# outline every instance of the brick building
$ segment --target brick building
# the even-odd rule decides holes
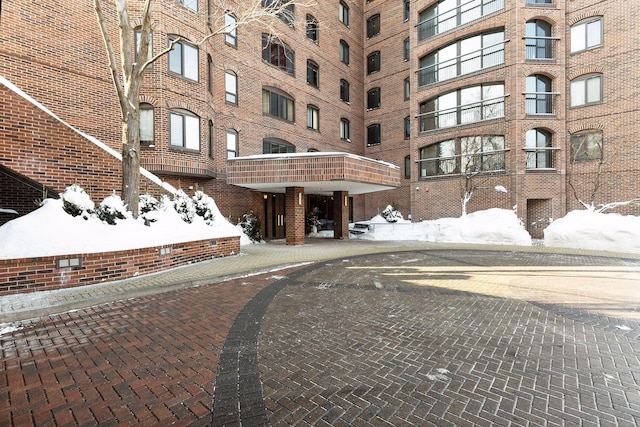
[[[142,166],[178,188],[203,190],[214,198],[223,214],[234,221],[251,208],[262,220],[265,237],[302,243],[305,214],[317,207],[326,221],[334,224],[338,239],[348,236],[346,222],[370,218],[390,203],[414,220],[461,215],[461,187],[474,188],[468,211],[493,207],[516,208],[533,237],[539,237],[549,220],[579,206],[573,190],[586,202],[600,178],[595,203],[628,200],[638,196],[635,184],[640,170],[640,149],[633,139],[640,129],[637,105],[640,73],[629,59],[638,57],[640,36],[630,28],[638,13],[635,1],[519,0],[428,1],[370,0],[319,0],[317,7],[293,9],[293,22],[275,22],[277,40],[253,23],[196,45],[210,30],[207,1],[158,0],[154,9],[153,52],[157,52],[177,36],[185,38],[173,52],[159,60],[147,71],[141,101],[143,129]],[[0,23],[0,74],[70,124],[117,150],[120,145],[119,112],[91,2],[68,2],[61,6],[52,0],[29,0],[28,5],[15,1],[4,2]],[[34,168],[17,167],[18,154],[14,151],[0,157],[0,205],[22,205],[13,201],[10,189],[23,188],[31,195],[43,180],[35,161],[21,162]],[[19,132],[20,118],[1,124]],[[61,191],[67,183],[46,184],[52,192]],[[628,206],[622,212],[640,214],[638,207]],[[115,15],[107,16],[114,29]],[[23,140],[35,139],[32,130]],[[5,112],[12,109],[3,98]]]

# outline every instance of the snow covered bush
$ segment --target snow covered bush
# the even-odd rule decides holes
[[[321,223],[319,217],[321,213],[319,207],[315,207],[308,213],[307,218],[307,233],[317,233],[321,227]]]
[[[196,212],[193,200],[182,190],[178,189],[174,195],[173,202],[174,209],[178,212],[183,220],[188,223],[192,223],[195,216]]]
[[[252,210],[246,213],[242,217],[240,224],[243,231],[249,238],[253,242],[262,242],[263,238],[260,232],[261,225],[259,220]]]
[[[215,209],[215,205],[213,199],[211,198],[202,191],[196,191],[193,197],[193,202],[195,210],[195,213],[203,218],[206,224],[210,225],[213,223],[214,217],[213,209]]]
[[[161,205],[160,201],[151,195],[146,194],[144,195],[140,195],[139,200],[139,216],[149,212],[159,210]]]
[[[101,220],[111,225],[115,225],[117,220],[123,220],[128,218],[132,215],[128,211],[121,198],[114,193],[110,196],[109,196],[102,201],[95,212],[97,217]]]
[[[91,217],[94,212],[95,205],[88,194],[77,184],[73,184],[65,189],[65,191],[60,195],[63,202],[63,208],[65,212],[74,217],[80,216],[86,220]]]
[[[391,205],[389,205],[379,214],[388,222],[393,223],[398,222],[398,221],[403,219],[401,212],[396,209]]]

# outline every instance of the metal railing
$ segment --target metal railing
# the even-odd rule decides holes
[[[545,37],[537,36],[535,37],[526,37],[525,39],[526,59],[539,59],[546,60],[555,59],[555,42],[560,39],[553,37]]]
[[[484,172],[493,172],[505,170],[505,153],[510,149],[501,149],[469,154],[458,154],[451,156],[447,156],[423,159],[417,161],[420,172],[420,178],[432,176],[455,174],[472,174]]]
[[[560,93],[552,92],[529,92],[525,94],[526,115],[556,115],[556,97]]]
[[[416,25],[418,32],[418,40],[422,41],[455,28],[486,16],[504,8],[504,0],[471,0],[460,5],[453,9],[449,10],[420,22]]]
[[[465,105],[461,105],[447,109],[418,114],[420,132],[471,123],[498,118],[504,117],[505,113],[505,99],[507,95],[498,97],[490,98],[474,103]]]
[[[556,147],[538,147],[534,148],[532,147],[530,148],[526,148],[524,149],[526,156],[526,169],[530,170],[541,169],[554,169],[554,156],[555,152],[560,148]]]

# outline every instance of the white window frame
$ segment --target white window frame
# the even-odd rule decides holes
[[[237,76],[234,72],[227,71],[225,74],[225,98],[226,102],[237,105],[238,104],[237,83]]]
[[[226,132],[226,145],[227,159],[238,157],[239,153],[239,136],[238,132],[234,129],[228,129]]]
[[[226,12],[225,17],[225,43],[231,46],[237,47],[237,19],[231,14]]]

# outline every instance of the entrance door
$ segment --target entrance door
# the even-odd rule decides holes
[[[285,212],[285,194],[273,194],[271,198],[272,200],[272,224],[271,231],[272,229],[272,234],[271,238],[276,239],[282,239],[286,237]]]

